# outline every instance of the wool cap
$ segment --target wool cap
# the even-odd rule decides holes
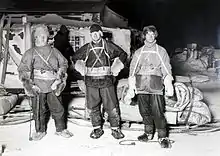
[[[94,25],[91,25],[90,29],[90,33],[94,32],[98,32],[101,31],[102,33],[102,29],[101,26],[97,24],[92,24]]]

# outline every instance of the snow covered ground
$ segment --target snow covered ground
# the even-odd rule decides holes
[[[171,149],[161,149],[157,142],[145,143],[135,141],[135,145],[119,145],[120,140],[115,140],[111,135],[110,129],[105,128],[105,133],[100,139],[94,140],[89,137],[91,131],[91,127],[79,126],[68,121],[68,129],[75,134],[73,137],[68,139],[63,138],[54,134],[55,130],[54,121],[50,119],[47,136],[40,141],[36,142],[28,140],[29,127],[29,123],[10,126],[0,126],[0,145],[7,145],[3,156],[46,156],[51,155],[55,156],[64,155],[70,155],[85,156],[89,155],[102,156],[127,156],[140,155],[165,156],[213,156],[218,156],[220,152],[219,143],[220,145],[220,131],[217,132],[205,133],[194,135],[183,133],[170,133],[170,139],[174,141]],[[204,94],[204,99],[208,104],[215,119],[220,119],[220,93],[220,81],[210,81],[212,82],[194,84],[195,86],[201,89]],[[138,135],[139,135],[143,132],[137,131],[133,131],[123,130],[125,138],[121,140],[136,140]],[[85,102],[82,98],[76,98],[71,102]],[[124,143],[130,143],[133,141],[128,141]],[[154,142],[157,138],[155,135]],[[32,122],[32,128],[33,126],[33,120]]]
[[[65,139],[60,137],[54,134],[55,130],[54,126],[54,122],[51,120],[49,124],[48,134],[40,141],[36,142],[32,141],[28,141],[29,123],[22,124],[13,126],[4,126],[0,128],[0,144],[6,144],[6,149],[2,156],[47,156],[52,155],[54,156],[67,155],[88,156],[86,155],[95,156],[128,156],[141,155],[164,156],[207,156],[218,156],[220,152],[219,143],[220,145],[220,132],[206,133],[197,135],[197,136],[186,134],[171,134],[170,139],[175,141],[172,145],[172,149],[162,149],[157,142],[148,143],[136,142],[135,141],[135,145],[120,145],[119,140],[115,140],[111,135],[110,129],[105,129],[105,133],[100,139],[96,140],[90,139],[89,134],[92,128],[86,127],[78,126],[71,123],[68,124],[68,129],[72,131],[74,134],[73,138]],[[142,133],[138,131],[127,131],[123,131],[126,136],[123,140],[130,139],[135,140],[138,135]],[[156,141],[156,136],[154,140]]]
[[[91,131],[91,127],[78,126],[68,121],[68,129],[75,135],[71,138],[67,139],[54,135],[55,129],[53,120],[50,120],[47,135],[40,141],[36,142],[28,140],[29,128],[29,123],[25,123],[11,126],[0,126],[0,146],[5,145],[6,147],[2,156],[58,156],[62,155],[91,156],[129,156],[140,155],[163,156],[219,156],[220,152],[219,143],[220,145],[220,131],[209,133],[203,133],[196,135],[192,135],[184,133],[170,133],[170,139],[174,141],[171,149],[162,149],[157,142],[145,143],[134,141],[135,145],[119,145],[120,140],[115,140],[111,135],[110,129],[105,129],[105,133],[100,139],[94,140],[89,137]],[[208,82],[194,84],[194,86],[200,89],[204,95],[204,100],[208,105],[212,113],[214,119],[220,119],[220,81],[213,80]],[[121,140],[136,140],[138,135],[143,133],[139,131],[133,131],[123,130],[125,138]],[[6,81],[8,85],[14,87],[18,85],[17,81]],[[75,99],[71,102],[85,102],[80,99]],[[125,143],[131,143],[132,141],[128,141]],[[32,129],[34,124],[32,120]],[[154,142],[157,138],[155,135]]]

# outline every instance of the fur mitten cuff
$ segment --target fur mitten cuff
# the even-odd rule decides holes
[[[116,58],[115,58],[113,63],[111,67],[111,71],[113,75],[114,76],[118,76],[119,72],[124,68],[124,65],[118,57]]]
[[[86,68],[85,63],[83,60],[77,60],[75,64],[75,68],[77,72],[78,71],[82,76],[85,76],[85,72]]]

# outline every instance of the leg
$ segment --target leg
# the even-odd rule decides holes
[[[40,95],[34,97],[30,100],[32,100],[33,113],[33,117],[35,121],[35,128],[36,132],[33,136],[33,140],[38,141],[36,140],[41,140],[46,134],[46,117],[48,112],[48,108],[46,102],[46,94],[42,93],[38,94]]]
[[[66,131],[66,127],[67,127],[65,123],[64,108],[61,101],[61,97],[59,95],[58,97],[52,92],[51,92],[47,94],[47,100],[50,111],[51,111],[52,117],[54,119],[56,128],[56,133],[54,134],[59,135],[63,137],[68,138],[69,138],[73,136],[73,134],[67,130]]]
[[[55,122],[56,130],[57,132],[61,132],[62,130],[66,129],[66,126],[64,120],[64,109],[62,104],[59,98],[60,97],[58,97],[52,92],[51,92],[47,94],[47,100],[50,111]]]
[[[39,96],[36,96],[32,98],[33,115],[33,117],[35,121],[35,126],[36,132],[46,132],[46,116],[48,112],[48,108],[46,102],[46,94],[42,93],[40,93]]]
[[[146,94],[139,94],[138,93],[137,98],[139,109],[140,115],[142,116],[144,125],[144,134],[138,137],[138,140],[142,141],[146,141],[145,142],[149,140],[149,139],[152,140],[153,138],[154,130],[154,126],[152,110],[152,106],[150,100],[150,95]]]
[[[103,104],[105,110],[108,114],[108,116],[112,130],[112,134],[114,138],[119,139],[123,138],[124,136],[124,135],[119,128],[120,117],[119,116],[119,108],[118,101],[116,95],[114,86],[112,84],[112,86],[104,88],[102,88],[100,93],[102,98]]]
[[[166,119],[164,115],[165,110],[165,106],[164,99],[162,95],[151,95],[150,100],[150,101],[152,104],[152,112],[154,117],[154,121],[156,128],[158,131],[158,138],[162,138],[167,137],[167,126]]]
[[[167,124],[166,119],[164,115],[165,109],[165,104],[164,97],[161,95],[151,95],[151,100],[150,100],[152,104],[152,110],[154,118],[155,125],[156,127],[158,132],[158,136],[159,142],[162,148],[170,148],[171,146],[169,139],[167,137]]]
[[[86,86],[86,93],[87,103],[87,107],[90,113],[90,117],[92,125],[94,130],[91,132],[90,137],[94,139],[98,139],[99,138],[103,135],[104,131],[103,132],[101,125],[102,127],[102,120],[100,107],[101,107],[100,89],[98,88],[90,87]]]

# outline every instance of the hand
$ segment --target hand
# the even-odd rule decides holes
[[[37,96],[40,92],[41,91],[40,88],[35,85],[31,86],[33,87],[24,87],[25,93],[26,95],[32,97]]]
[[[132,99],[135,95],[135,90],[134,90],[130,88],[127,90],[127,92],[124,98],[124,103],[126,104],[130,104],[132,101]]]
[[[134,76],[130,76],[128,79],[129,89],[133,89],[135,92],[136,94],[136,77]]]
[[[165,95],[168,96],[173,96],[174,94],[174,88],[172,84],[169,84],[171,85],[165,86]]]
[[[165,91],[165,95],[168,96],[173,96],[174,92],[174,88],[172,83],[173,79],[174,78],[170,75],[167,75],[164,80]]]
[[[35,85],[33,85],[32,88],[34,93],[39,94],[41,91],[39,87]]]
[[[77,72],[78,71],[82,76],[85,76],[85,68],[86,70],[85,62],[82,60],[77,60],[75,64],[75,68]]]
[[[115,59],[111,67],[111,69],[112,75],[116,77],[117,75],[118,77],[119,72],[124,68],[124,64],[121,62],[119,58],[115,58]]]

